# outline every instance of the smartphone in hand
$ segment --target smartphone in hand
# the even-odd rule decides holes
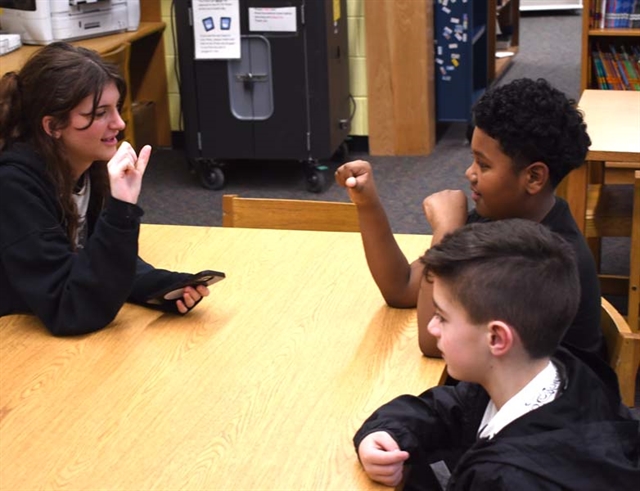
[[[198,273],[193,274],[181,281],[159,291],[151,295],[147,302],[153,304],[160,304],[166,301],[171,301],[181,299],[184,293],[184,289],[189,286],[195,287],[199,285],[204,285],[209,286],[217,282],[222,280],[226,277],[225,273],[211,270],[205,270]]]

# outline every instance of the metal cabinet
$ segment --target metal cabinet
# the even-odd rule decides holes
[[[176,2],[175,7],[185,144],[188,156],[198,172],[205,187],[218,190],[224,186],[224,175],[220,163],[232,164],[234,160],[289,160],[304,164],[308,190],[316,192],[321,191],[325,181],[323,161],[342,149],[350,128],[350,108],[346,0],[240,0],[241,58],[225,60],[195,59],[192,1]],[[295,29],[287,32],[257,30],[250,22],[251,9],[286,9],[290,12],[295,8]]]

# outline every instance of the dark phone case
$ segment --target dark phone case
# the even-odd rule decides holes
[[[166,301],[176,300],[182,297],[184,288],[188,286],[206,285],[208,286],[220,281],[226,277],[225,273],[211,270],[205,270],[198,273],[191,275],[184,280],[174,284],[150,295],[147,303],[160,304]]]

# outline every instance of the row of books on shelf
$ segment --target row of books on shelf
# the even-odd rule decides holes
[[[594,72],[599,89],[612,90],[631,90],[640,91],[640,46],[629,46],[631,47],[609,45],[603,51],[598,44],[592,54]]]
[[[590,5],[590,28],[640,28],[640,0],[593,0]]]

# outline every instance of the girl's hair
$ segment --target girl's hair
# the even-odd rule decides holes
[[[72,198],[74,182],[70,164],[66,156],[64,145],[45,131],[42,123],[45,116],[51,116],[53,120],[49,131],[62,129],[68,126],[71,112],[81,101],[90,96],[94,99],[90,122],[84,129],[90,127],[94,120],[98,104],[105,86],[110,83],[115,83],[122,101],[126,92],[126,85],[116,66],[104,61],[95,51],[61,42],[57,42],[48,45],[38,51],[28,60],[19,73],[9,71],[0,81],[0,152],[17,142],[28,142],[44,160],[47,173],[54,185],[65,222],[67,234],[73,245],[78,223],[77,208]],[[93,214],[102,207],[103,202],[109,191],[106,166],[91,166],[89,173],[91,180],[93,209],[88,212]]]

